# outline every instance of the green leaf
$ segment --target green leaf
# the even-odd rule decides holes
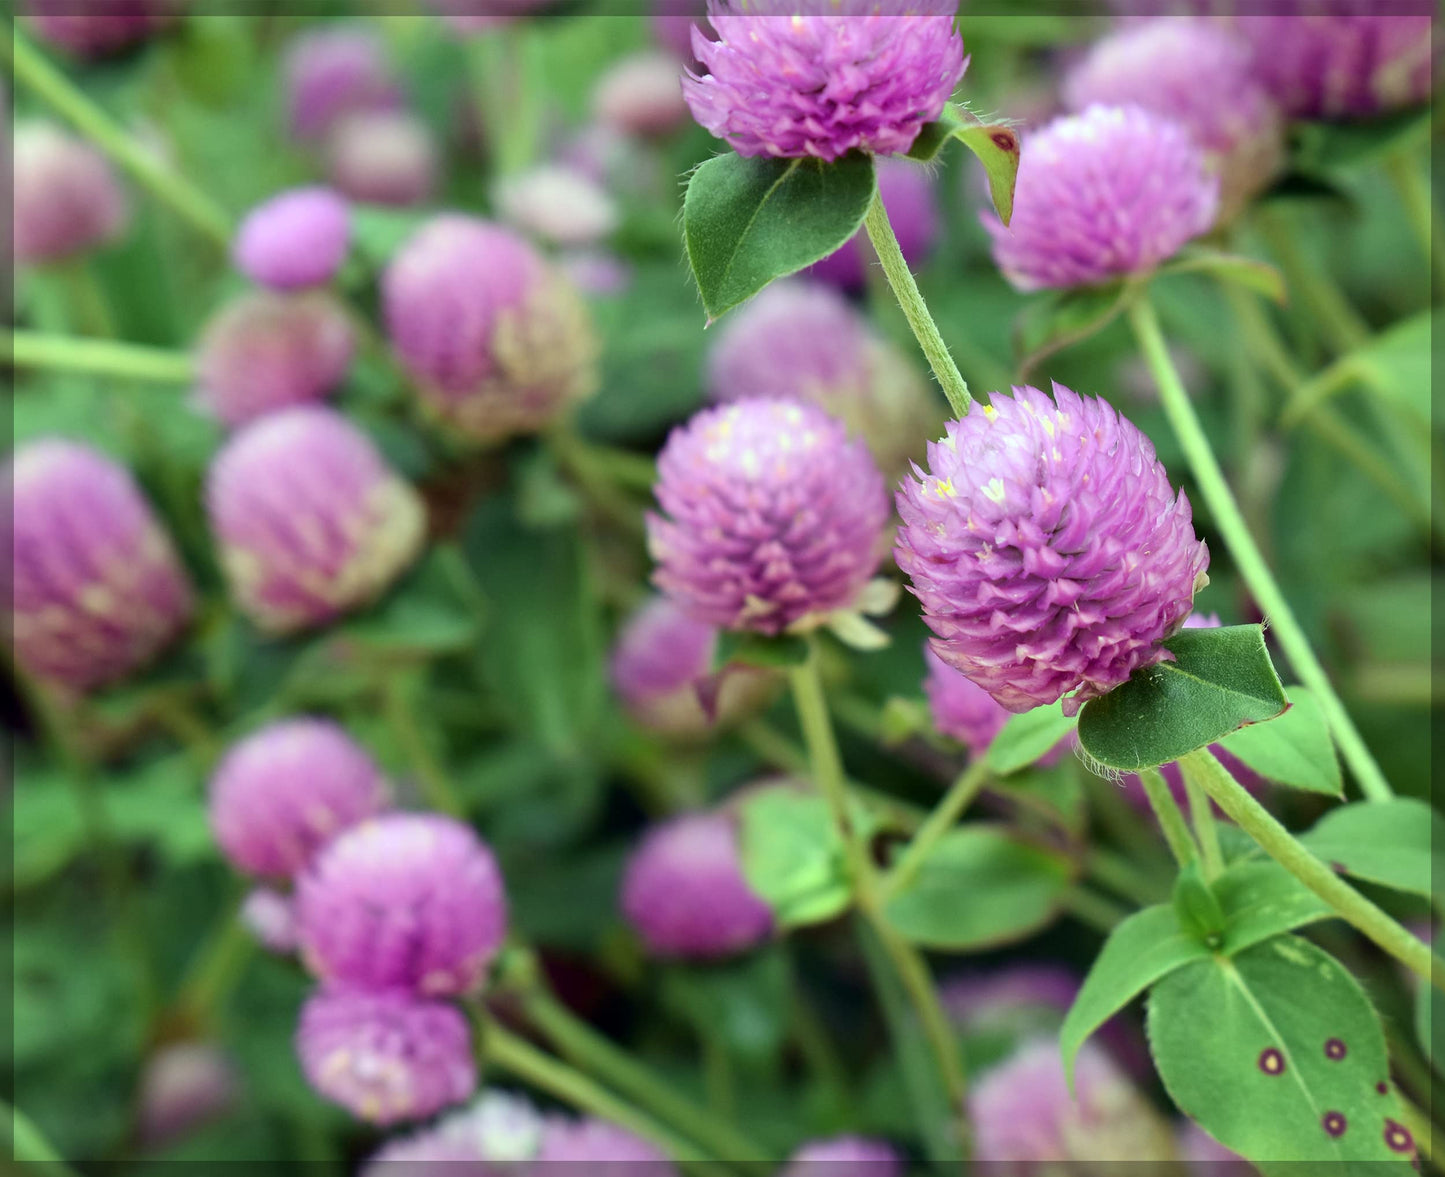
[[[1263,261],[1202,246],[1186,246],[1176,257],[1161,267],[1159,274],[1190,273],[1205,273],[1221,281],[1237,285],[1283,304],[1287,301],[1287,288],[1282,274],[1273,266]]]
[[[747,158],[731,153],[705,161],[691,175],[684,200],[684,235],[686,252],[710,322],[779,278],[797,271],[834,252],[859,230],[877,188],[871,156],[855,151],[831,163],[816,159]]]
[[[1104,767],[1129,773],[1173,761],[1189,752],[1208,745],[1246,724],[1272,719],[1288,706],[1287,698],[1265,648],[1261,625],[1249,625],[1209,629],[1183,629],[1165,643],[1175,659],[1143,667],[1115,691],[1086,703],[1079,714],[1078,734],[1085,751]]]
[[[1066,1074],[1072,1087],[1073,1063],[1081,1046],[1094,1032],[1149,986],[1192,961],[1208,956],[1209,951],[1201,942],[1182,931],[1172,905],[1150,906],[1128,917],[1112,931],[1093,964],[1066,1017],[1059,1036]]]
[[[1400,1104],[1389,1084],[1389,1067],[1381,1024],[1362,989],[1340,963],[1304,939],[1280,935],[1231,958],[1213,957],[1192,962],[1161,980],[1151,992],[1147,1019],[1151,1051],[1164,1085],[1177,1106],[1226,1146],[1258,1165],[1265,1174],[1300,1173],[1300,1162],[1338,1162],[1329,1172],[1360,1177],[1397,1170],[1380,1168],[1393,1160],[1404,1174],[1413,1150],[1394,1151],[1386,1140],[1406,1141]]]
[[[1293,128],[1295,146],[1290,166],[1306,173],[1333,173],[1364,167],[1418,138],[1423,142],[1429,134],[1431,112],[1428,105],[1410,108],[1368,120],[1299,123]]]
[[[1138,287],[1125,283],[1113,283],[1108,285],[1081,287],[1066,291],[1053,292],[1030,301],[1016,320],[1014,327],[1014,345],[1021,375],[1026,375],[1045,359],[1100,332],[1117,318],[1135,294]]]
[[[1430,897],[1445,898],[1445,858],[1437,853],[1436,847],[1445,847],[1445,822],[1428,803],[1416,798],[1397,797],[1382,801],[1359,802],[1335,808],[1321,818],[1300,840],[1321,859],[1350,875],[1399,890]]]
[[[924,125],[908,153],[909,157],[925,162],[934,160],[951,139],[956,139],[969,149],[984,166],[994,207],[1004,225],[1010,224],[1020,155],[1020,143],[1017,133],[1006,124],[985,124],[965,109],[948,103],[939,119]]]
[[[1266,939],[1335,916],[1333,909],[1275,862],[1263,858],[1233,862],[1215,881],[1212,889],[1225,915],[1225,927],[1221,952],[1227,956],[1235,955]]]
[[[843,847],[825,799],[815,794],[784,786],[759,790],[740,804],[742,867],[750,886],[768,903],[781,927],[793,927],[827,921],[845,910],[850,900]]]
[[[1060,854],[1016,840],[1001,827],[975,824],[955,829],[938,840],[912,879],[888,900],[884,912],[890,923],[909,940],[931,947],[956,951],[990,948],[1024,938],[1050,920],[1072,878],[1071,862]]]
[[[719,637],[714,664],[719,668],[732,664],[741,664],[760,667],[789,667],[803,664],[809,657],[808,642],[802,636],[786,634],[771,637],[751,632],[723,631]]]
[[[1222,739],[1219,745],[1272,783],[1339,797],[1343,792],[1341,773],[1326,720],[1314,696],[1303,686],[1291,686],[1285,690],[1291,706],[1282,714],[1273,719],[1241,728]]]
[[[1226,926],[1226,915],[1212,888],[1205,881],[1197,861],[1191,861],[1180,868],[1172,894],[1172,905],[1180,927],[1189,936],[1212,950],[1219,948],[1223,942],[1223,932]]]
[[[1005,724],[988,748],[985,757],[991,770],[1001,776],[1017,771],[1034,763],[1074,730],[1077,719],[1062,715],[1062,701],[1012,716]]]

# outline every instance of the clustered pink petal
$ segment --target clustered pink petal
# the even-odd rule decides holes
[[[296,295],[254,290],[227,303],[207,322],[197,346],[198,402],[230,428],[237,427],[276,410],[322,400],[346,378],[354,354],[355,334],[343,306],[323,290]]]
[[[916,269],[926,261],[941,233],[941,218],[932,174],[925,166],[900,158],[888,158],[877,161],[876,171],[878,190],[902,253],[911,268]],[[837,250],[805,271],[810,277],[853,291],[862,290],[866,284],[868,267],[878,264],[871,246],[866,243],[866,232],[861,230]]]
[[[649,1174],[655,1177],[676,1177],[677,1171],[663,1152],[650,1142],[611,1122],[594,1118],[575,1120],[553,1115],[547,1119],[537,1160],[540,1164],[539,1172],[573,1172],[589,1174],[595,1177],[624,1177],[629,1174]],[[559,1168],[549,1170],[548,1164]],[[567,1170],[559,1166],[573,1166]]]
[[[954,27],[955,0],[713,0],[708,13],[720,40],[712,41],[694,30],[692,51],[707,73],[685,73],[684,95],[696,121],[745,156],[814,157],[831,161],[855,149],[886,156],[908,151],[924,123],[938,117],[964,71],[963,45]]]
[[[616,62],[598,80],[592,98],[594,115],[598,122],[628,134],[646,138],[668,134],[682,124],[689,113],[683,97],[678,60],[668,52],[648,51],[633,54]]]
[[[129,212],[125,195],[107,159],[89,144],[48,123],[24,121],[14,126],[12,145],[13,183],[13,247],[16,264],[37,265],[66,260],[116,239],[126,227]]]
[[[1219,179],[1207,170],[1204,152],[1182,125],[1138,107],[1092,106],[1080,114],[1057,119],[1023,139],[1011,224],[1005,227],[991,211],[981,216],[993,240],[993,257],[1006,278],[1019,290],[1087,285],[1153,269],[1214,224],[1219,204]]]
[[[1066,77],[1062,88],[1065,101],[1075,111],[1094,105],[1135,105],[1182,124],[1205,152],[1208,166],[1221,177],[1221,216],[1229,216],[1269,183],[1284,161],[1284,125],[1280,109],[1255,72],[1247,44],[1227,28],[1199,17],[1161,17],[1135,22],[1100,40]]]
[[[264,632],[285,633],[323,624],[378,597],[418,554],[425,530],[425,509],[415,490],[391,471],[371,441],[340,414],[320,407],[297,407],[274,412],[244,427],[215,458],[207,478],[206,505],[224,571],[237,604]]]
[[[1187,497],[1175,494],[1148,438],[1102,399],[1082,397],[1055,383],[1053,400],[1033,387],[1019,387],[947,426],[947,436],[929,446],[929,471],[904,480],[896,499],[902,521],[894,554],[922,603],[935,654],[986,690],[1009,711],[1020,712],[1063,698],[1066,714],[1123,683],[1134,670],[1169,657],[1161,642],[1183,626],[1197,588],[1207,581],[1208,548],[1195,536]]]
[[[535,249],[513,231],[477,218],[449,213],[424,223],[393,258],[381,280],[384,315],[392,347],[413,379],[425,408],[470,441],[491,442],[540,430],[572,404],[589,394],[595,385],[595,341],[585,308],[571,286],[547,266]]]
[[[781,1177],[880,1177],[901,1177],[905,1169],[903,1158],[898,1151],[884,1141],[855,1135],[844,1135],[806,1143],[793,1153]]]
[[[266,951],[279,955],[289,955],[297,950],[298,943],[294,902],[291,896],[269,887],[259,886],[247,893],[239,912],[239,920],[246,929]]]
[[[386,809],[391,801],[387,782],[371,757],[334,722],[316,718],[296,718],[273,722],[231,746],[215,771],[209,786],[210,822],[225,857],[241,872],[273,878],[291,878],[307,866],[320,847],[344,830]]]
[[[463,1015],[450,1005],[421,999],[400,991],[372,992],[321,989],[303,1005],[295,1042],[305,1076],[316,1091],[363,1119],[380,1124],[423,1118],[471,1096],[477,1082],[470,1030]]]
[[[147,1060],[140,1079],[137,1118],[140,1137],[150,1147],[175,1141],[201,1125],[225,1113],[237,1101],[241,1086],[235,1065],[227,1054],[214,1043],[202,1041],[179,1041],[159,1048]]]
[[[23,7],[29,24],[41,39],[76,57],[94,59],[118,53],[146,40],[176,20],[181,4],[172,0],[96,0],[88,6],[77,5],[71,0],[24,0]]]
[[[974,683],[959,671],[942,660],[925,644],[926,675],[924,686],[935,728],[939,732],[959,742],[975,756],[982,756],[1012,714],[997,702],[985,689]]]
[[[471,1106],[450,1113],[428,1127],[393,1140],[373,1155],[362,1169],[362,1177],[422,1177],[439,1171],[434,1167],[447,1161],[458,1167],[446,1171],[477,1177],[501,1177],[536,1159],[548,1121],[525,1097],[501,1090],[485,1089]]]
[[[82,692],[123,678],[150,661],[187,625],[195,608],[191,585],[171,540],[127,470],[92,448],[56,438],[24,444],[11,458],[4,473],[11,493],[12,574],[5,590],[16,662],[29,676]]]
[[[255,207],[244,219],[233,243],[233,260],[238,269],[256,283],[282,292],[323,285],[333,278],[346,258],[351,235],[350,210],[347,201],[327,187],[307,187],[284,192]]]
[[[401,94],[379,38],[370,31],[357,27],[323,26],[294,37],[287,47],[283,65],[287,106],[292,135],[299,140],[320,140],[339,120],[352,113],[395,110],[400,104]]]
[[[770,908],[750,887],[742,872],[736,819],[723,811],[678,816],[651,829],[631,856],[623,879],[621,899],[622,911],[652,954],[685,959],[711,959],[733,955],[756,946],[771,934],[774,920]]]
[[[502,879],[493,854],[468,825],[436,814],[389,814],[366,821],[335,838],[317,856],[297,884],[297,911],[302,954],[310,969],[327,984],[366,989],[402,988],[431,997],[465,994],[480,986],[506,932],[507,912]]]
[[[354,112],[340,119],[329,133],[325,147],[327,175],[333,187],[355,201],[395,207],[411,207],[426,203],[434,195],[439,179],[439,151],[430,127],[414,115],[400,109]]]
[[[672,433],[659,457],[656,496],[666,515],[648,514],[649,549],[658,563],[654,583],[693,616],[720,627],[776,634],[799,622],[850,605],[874,571],[889,509],[883,481],[863,442],[848,439],[844,425],[812,405],[775,400],[749,399],[702,411]]]

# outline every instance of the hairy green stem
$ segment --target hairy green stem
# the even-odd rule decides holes
[[[15,330],[9,337],[11,360],[15,367],[74,372],[144,382],[171,384],[188,384],[195,378],[193,359],[188,354],[110,340],[81,338]]]
[[[951,829],[988,782],[989,774],[985,758],[976,757],[958,777],[910,841],[881,883],[881,895],[884,901],[907,885],[915,876],[938,840]]]
[[[1197,771],[1192,762],[1190,766],[1182,766],[1182,772],[1191,820],[1200,851],[1200,858],[1204,881],[1211,884],[1223,871],[1224,861],[1213,810],[1209,799],[1197,777]]]
[[[1206,747],[1182,756],[1180,763],[1186,774],[1192,771],[1202,788],[1240,828],[1247,832],[1264,851],[1325,902],[1344,920],[1428,982],[1445,991],[1445,963],[1433,954],[1428,946],[1349,884],[1304,846],[1239,784]]]
[[[968,413],[972,398],[967,385],[951,356],[925,303],[894,234],[880,195],[876,192],[865,218],[866,231],[896,298],[940,385],[955,416],[960,419]]]
[[[1167,349],[1155,311],[1147,296],[1141,296],[1128,308],[1129,319],[1142,352],[1159,389],[1162,404],[1192,470],[1213,519],[1248,588],[1272,626],[1280,645],[1303,684],[1315,694],[1343,755],[1365,796],[1372,800],[1388,799],[1394,793],[1348,714],[1248,530]]]
[[[1157,768],[1147,768],[1138,773],[1148,800],[1171,852],[1179,866],[1186,866],[1197,858],[1198,852],[1187,826],[1168,785]]]

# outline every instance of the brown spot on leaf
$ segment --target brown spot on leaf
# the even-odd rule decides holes
[[[1346,1044],[1338,1038],[1329,1038],[1324,1045],[1324,1051],[1326,1058],[1335,1061],[1343,1060],[1346,1056],[1347,1052]]]
[[[1414,1152],[1414,1147],[1413,1137],[1409,1130],[1395,1120],[1387,1118],[1384,1123],[1384,1141],[1388,1148],[1396,1152]]]
[[[1334,1138],[1339,1138],[1346,1132],[1347,1122],[1345,1116],[1337,1111],[1329,1111],[1322,1117],[1322,1125],[1327,1134]]]
[[[1261,1052],[1258,1061],[1259,1069],[1268,1075],[1275,1076],[1285,1073],[1286,1065],[1282,1052],[1272,1047]]]

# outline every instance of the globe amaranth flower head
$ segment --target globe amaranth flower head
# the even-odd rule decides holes
[[[753,891],[743,874],[737,824],[733,814],[718,811],[680,815],[650,829],[630,857],[623,879],[621,897],[622,912],[653,955],[689,959],[714,959],[742,953],[770,937],[774,916],[765,902]]]
[[[459,1167],[452,1171],[483,1177],[498,1177],[536,1159],[548,1121],[527,1098],[499,1089],[485,1089],[471,1105],[446,1115],[428,1127],[389,1142],[371,1157],[361,1171],[361,1177],[426,1177],[437,1172],[435,1166],[448,1162]]]
[[[358,112],[394,111],[401,103],[401,93],[387,60],[381,40],[371,30],[359,27],[326,25],[301,33],[289,41],[283,60],[284,83],[291,134],[301,141],[321,140],[343,117]]]
[[[696,121],[744,156],[811,157],[832,161],[854,149],[885,156],[907,152],[924,124],[938,117],[965,70],[963,45],[954,27],[955,0],[709,0],[709,20],[720,39],[712,41],[694,29],[692,50],[707,73],[685,72],[683,93]]]
[[[410,112],[395,110],[353,112],[340,119],[328,134],[324,150],[328,179],[335,188],[355,201],[395,207],[412,207],[428,202],[438,185],[440,160],[437,144],[429,126]]]
[[[64,261],[115,240],[126,228],[129,210],[124,192],[107,159],[87,143],[48,123],[26,120],[14,125],[12,147],[13,177],[13,259],[20,265],[36,265]]]
[[[140,1079],[137,1118],[140,1138],[150,1147],[175,1141],[203,1124],[224,1114],[237,1101],[241,1086],[235,1066],[229,1056],[216,1044],[203,1041],[179,1041],[159,1048],[147,1059]]]
[[[6,591],[15,659],[21,670],[37,679],[72,691],[85,691],[119,680],[153,659],[188,623],[195,607],[190,583],[170,538],[127,470],[90,447],[58,439],[41,439],[24,445],[11,457],[4,474],[11,491],[12,573]]]
[[[1012,714],[984,689],[938,657],[931,647],[925,644],[924,653],[926,672],[924,687],[935,729],[940,733],[958,742],[975,758],[984,755]],[[1071,748],[1074,738],[1068,735],[1036,761],[1046,767],[1058,762]]]
[[[575,291],[525,240],[507,228],[476,218],[448,213],[426,222],[395,255],[382,278],[383,312],[392,347],[414,382],[425,409],[465,438],[482,444],[540,430],[595,388],[596,343],[586,309]]]
[[[654,1144],[611,1122],[591,1117],[576,1119],[553,1115],[547,1119],[537,1157],[539,1173],[577,1172],[599,1177],[626,1177],[631,1174],[650,1174],[656,1177],[676,1177],[677,1171],[666,1155]]]
[[[346,378],[354,355],[355,335],[344,306],[324,290],[293,295],[253,290],[225,304],[206,324],[196,347],[197,403],[232,429],[275,410],[322,400]]]
[[[718,628],[693,618],[667,597],[657,596],[642,604],[625,622],[612,654],[610,670],[612,683],[629,716],[642,727],[681,740],[700,739],[764,708],[776,691],[778,676],[762,668],[730,666],[720,672],[710,713],[703,707],[698,688],[708,689],[718,643]]]
[[[707,356],[708,393],[715,402],[757,397],[811,402],[842,422],[853,436],[865,440],[882,471],[901,475],[911,460],[922,455],[924,439],[936,433],[943,416],[939,400],[910,362],[889,342],[879,336],[843,296],[832,287],[800,280],[776,281],[725,320]]]
[[[688,108],[683,98],[678,61],[672,54],[661,51],[642,51],[624,57],[608,68],[598,80],[592,95],[593,114],[598,122],[630,135],[647,138],[665,135],[678,128],[688,117]]]
[[[855,1135],[844,1135],[805,1143],[794,1152],[780,1177],[901,1177],[905,1171],[904,1160],[897,1150],[884,1141]]]
[[[231,746],[212,775],[209,787],[210,825],[226,858],[243,873],[274,878],[290,878],[300,872],[324,844],[344,830],[389,808],[391,791],[373,759],[335,722],[323,719],[306,717],[274,721]]]
[[[329,409],[310,406],[284,409],[253,422],[235,435],[214,461],[207,478],[206,503],[223,570],[236,603],[259,628],[268,633],[287,633],[325,623],[378,597],[416,556],[425,533],[425,510],[415,490],[390,470],[371,441],[345,418]]]
[[[328,188],[316,186],[288,190],[253,208],[243,221],[232,244],[232,257],[237,268],[254,282],[274,290],[289,291],[324,285],[333,278],[346,258],[351,234],[350,208],[346,200]]]
[[[522,172],[502,177],[494,187],[494,204],[500,217],[520,230],[561,246],[580,246],[594,244],[606,238],[617,227],[619,216],[616,204],[604,188],[581,170],[564,164],[542,164]]]
[[[182,6],[177,0],[112,0],[86,7],[62,0],[24,0],[22,6],[28,24],[40,39],[78,58],[93,59],[119,53],[148,39],[175,21]]]
[[[1055,383],[1054,398],[1026,385],[948,425],[946,437],[928,447],[929,471],[904,480],[896,498],[902,521],[894,554],[922,603],[935,654],[983,688],[1009,711],[1020,712],[1063,698],[1066,713],[1122,684],[1134,670],[1170,657],[1160,643],[1184,625],[1196,590],[1207,582],[1208,549],[1194,534],[1188,498],[1174,492],[1148,438],[1102,399],[1082,397]]]
[[[1011,222],[1006,228],[991,211],[980,214],[993,242],[993,257],[1006,278],[1018,289],[1063,288],[1097,283],[1151,270],[1212,226],[1218,210],[1219,179],[1208,171],[1203,150],[1182,125],[1136,106],[1096,106],[1052,122],[1023,139]]]
[[[1274,178],[1284,158],[1284,123],[1280,109],[1255,72],[1247,44],[1227,28],[1202,18],[1158,17],[1129,24],[1097,42],[1066,76],[1062,88],[1065,101],[1075,111],[1094,105],[1135,105],[1182,124],[1205,152],[1207,166],[1220,177],[1220,217],[1227,220]]]
[[[372,991],[322,988],[302,1006],[295,1044],[305,1077],[318,1093],[366,1120],[383,1125],[410,1119],[421,1119],[471,1096],[477,1084],[470,1029],[463,1015],[449,1004],[417,998],[404,990]]]
[[[876,162],[877,189],[905,260],[914,270],[927,259],[940,235],[940,215],[933,176],[926,166],[901,158],[885,158]],[[866,286],[868,266],[877,266],[877,259],[863,229],[835,251],[806,270],[807,276],[855,292]]]
[[[327,845],[297,882],[297,907],[302,956],[312,971],[327,984],[370,989],[399,988],[430,996],[466,994],[479,988],[506,932],[507,914],[502,878],[492,853],[467,824],[436,814],[389,814],[350,828]]]
[[[649,549],[659,565],[653,577],[658,587],[695,618],[725,628],[775,634],[853,604],[877,565],[880,543],[889,513],[884,483],[863,442],[849,439],[843,424],[812,405],[765,399],[746,399],[700,412],[671,434],[659,457],[656,496],[665,514],[648,514]]]
[[[292,896],[267,886],[257,886],[250,890],[243,901],[238,914],[239,921],[263,949],[277,955],[289,955],[297,950],[298,946],[294,900]]]

